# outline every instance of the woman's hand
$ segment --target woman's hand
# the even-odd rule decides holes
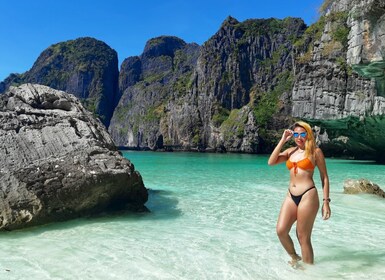
[[[288,158],[288,150],[292,148],[289,148],[287,149],[283,152],[281,152],[282,147],[283,147],[288,140],[293,136],[293,131],[289,129],[286,129],[283,133],[282,137],[279,141],[277,145],[274,149],[272,153],[269,158],[268,163],[269,165],[273,165],[278,164],[287,160]]]
[[[331,210],[329,204],[330,203],[324,203],[322,207],[322,216],[323,220],[326,220],[330,218],[331,214]]]
[[[281,140],[283,140],[285,143],[291,139],[293,135],[293,131],[289,129],[285,129],[285,131],[283,133]]]

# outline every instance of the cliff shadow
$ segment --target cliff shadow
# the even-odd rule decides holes
[[[172,219],[176,218],[181,215],[182,211],[177,207],[178,203],[178,200],[175,195],[174,192],[165,190],[148,189],[148,199],[143,208],[142,211],[130,211],[129,209],[113,210],[107,212],[103,212],[85,217],[82,219],[92,222],[106,222],[120,220],[124,220],[132,222],[139,222],[143,220],[153,220]]]
[[[181,215],[182,211],[177,207],[178,203],[178,200],[173,191],[164,190],[148,189],[148,199],[143,208],[139,211],[131,211],[130,209],[112,210],[106,212],[102,212],[98,214],[94,214],[83,218],[92,221],[92,220],[105,222],[112,221],[120,219],[130,221],[155,220],[168,219],[172,219],[176,218]]]
[[[147,218],[162,219],[170,219],[175,218],[181,215],[182,211],[177,207],[178,203],[178,199],[173,195],[173,192],[164,190],[159,190],[149,189],[148,192],[149,195],[147,203],[144,205],[150,210],[146,214]]]
[[[172,191],[148,189],[148,200],[143,211],[137,212],[130,211],[129,209],[125,209],[106,211],[101,212],[97,214],[90,214],[80,217],[62,221],[52,222],[45,224],[32,226],[19,229],[9,230],[4,230],[0,231],[0,237],[6,237],[10,235],[18,236],[22,235],[26,236],[38,234],[53,230],[69,229],[87,224],[107,223],[119,221],[136,222],[140,222],[146,220],[159,220],[174,219],[180,216],[183,212],[177,207],[178,203],[178,200]]]

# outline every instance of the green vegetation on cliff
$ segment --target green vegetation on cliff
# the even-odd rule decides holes
[[[350,29],[347,24],[348,12],[331,12],[330,14],[321,16],[318,21],[311,25],[305,30],[304,34],[301,38],[297,39],[294,45],[299,55],[297,58],[297,62],[304,64],[310,62],[312,58],[312,47],[314,42],[320,40],[323,33],[324,33],[325,25],[328,23],[330,27],[330,33],[331,39],[323,48],[322,52],[323,56],[330,56],[334,52],[341,50],[346,51],[348,47],[348,37]]]
[[[220,127],[223,122],[228,119],[228,118],[230,114],[230,110],[224,108],[218,104],[213,105],[215,112],[213,116],[212,117],[212,121],[215,127]]]
[[[293,81],[294,75],[292,71],[285,71],[281,73],[276,77],[277,83],[273,90],[266,92],[261,92],[256,94],[254,98],[252,98],[251,104],[254,109],[253,110],[255,116],[259,126],[265,128],[270,120],[279,112],[280,106],[280,98],[284,92],[290,92],[293,86]]]
[[[288,17],[282,20],[274,18],[266,19],[251,19],[235,24],[235,28],[243,32],[242,39],[245,40],[251,37],[256,37],[277,34],[285,32],[290,32],[294,30],[289,30],[289,27],[293,27],[294,23],[299,19]],[[239,42],[243,42],[242,40]]]
[[[321,5],[319,9],[319,11],[322,15],[326,14],[326,12],[330,9],[332,5],[336,0],[324,0],[324,1]]]
[[[93,38],[85,37],[54,44],[42,52],[30,70],[11,79],[6,79],[4,89],[15,83],[35,83],[44,85],[73,94],[81,100],[87,109],[98,115],[105,125],[108,125],[116,104],[116,98],[118,86],[118,61],[116,52],[103,42]]]
[[[307,63],[312,60],[312,53],[313,49],[311,47],[313,42],[319,40],[320,40],[321,37],[323,33],[324,29],[326,23],[325,16],[321,16],[318,21],[308,27],[305,31],[303,35],[294,42],[294,47],[296,48],[297,52],[299,55],[297,58],[297,62],[302,64]]]
[[[244,136],[244,132],[245,126],[247,119],[247,115],[244,110],[237,109],[233,109],[230,113],[229,117],[222,123],[221,128],[224,138],[225,142],[235,138],[241,138]]]

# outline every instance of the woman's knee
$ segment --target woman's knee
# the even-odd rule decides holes
[[[298,240],[301,245],[310,244],[311,242],[311,235],[297,230],[297,236]]]
[[[283,237],[288,235],[289,234],[289,230],[286,228],[282,226],[278,225],[277,224],[276,231],[276,232],[279,237]]]

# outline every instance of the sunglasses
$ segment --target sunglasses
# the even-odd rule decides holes
[[[298,132],[294,132],[293,134],[294,138],[298,138],[300,135],[303,139],[304,138],[307,136],[307,132],[303,132],[299,133]]]

